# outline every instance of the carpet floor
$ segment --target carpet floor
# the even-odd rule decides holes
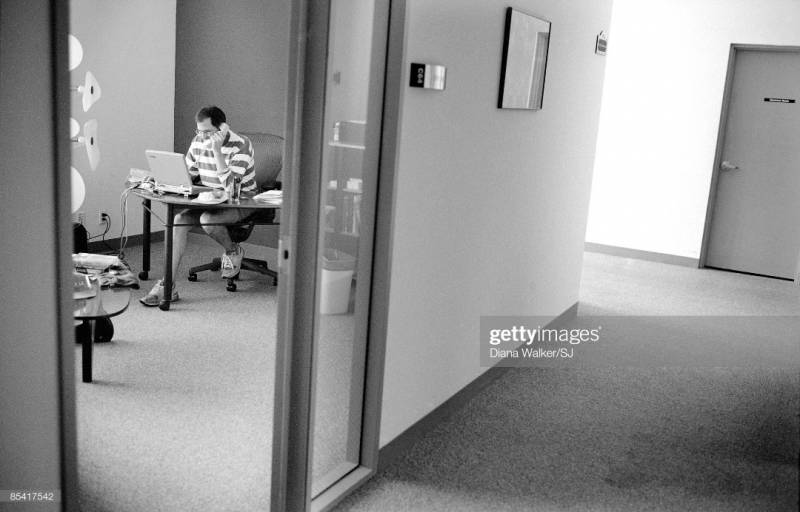
[[[402,457],[381,470],[373,479],[340,504],[336,511],[496,511],[557,512],[724,511],[781,512],[798,510],[798,454],[800,450],[800,363],[789,368],[511,368],[422,438]],[[580,315],[800,315],[800,293],[793,283],[725,272],[694,269],[590,253],[586,253],[581,292]],[[646,332],[640,332],[634,342],[650,343]],[[749,339],[731,339],[732,344],[748,343]],[[770,332],[763,336],[769,351]],[[800,332],[793,341],[800,346]]]
[[[205,263],[221,252],[215,244],[202,235],[190,234],[190,243],[177,279],[180,298],[168,312],[144,307],[138,301],[162,274],[162,244],[153,245],[151,279],[135,290],[129,310],[113,319],[115,331],[113,342],[95,345],[93,384],[80,383],[80,347],[76,345],[76,397],[80,499],[83,512],[206,511],[269,510],[277,297],[271,278],[251,272],[242,272],[236,293],[228,293],[218,273],[199,273],[197,282],[186,281],[188,267]],[[318,376],[314,468],[315,479],[320,479],[345,459],[350,420],[349,390],[351,385],[353,314],[321,316],[319,357],[322,362]],[[141,268],[141,247],[130,247],[125,256],[136,271]]]

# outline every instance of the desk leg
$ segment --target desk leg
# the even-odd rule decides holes
[[[84,320],[84,324],[88,323],[89,329],[89,335],[83,337],[81,341],[82,345],[82,381],[85,383],[92,383],[92,370],[93,348],[93,344],[96,333],[96,320]]]
[[[165,227],[165,250],[164,273],[164,297],[158,307],[163,311],[169,310],[170,306],[170,299],[172,294],[173,282],[172,270],[173,246],[173,233],[175,210],[174,204],[167,204],[167,215]]]
[[[150,259],[151,215],[150,211],[151,205],[151,200],[147,199],[143,199],[142,203],[143,207],[143,227],[142,244],[143,248],[142,259],[142,270],[139,274],[139,279],[144,280],[148,280],[148,273],[150,269]]]

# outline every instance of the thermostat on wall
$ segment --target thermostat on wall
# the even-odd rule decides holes
[[[415,63],[411,63],[410,84],[411,87],[426,88],[437,90],[445,90],[446,66]]]

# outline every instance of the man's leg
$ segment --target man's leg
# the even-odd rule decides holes
[[[192,226],[198,224],[202,214],[202,210],[192,209],[187,209],[176,214],[173,220],[173,239],[172,262],[172,301],[177,300],[178,296],[176,291],[175,282],[179,265],[186,248],[188,233]],[[146,306],[158,306],[160,302],[164,297],[164,288],[163,279],[157,282],[147,295],[146,295],[139,300]]]
[[[201,220],[204,211],[197,209],[188,209],[180,212],[174,217],[173,240],[172,275],[174,281],[178,270],[179,265],[186,248],[187,244],[188,233],[193,225],[197,225]]]
[[[224,248],[225,252],[222,256],[222,277],[226,278],[235,276],[238,273],[244,253],[242,248],[230,238],[227,226],[218,224],[229,224],[241,221],[249,213],[245,210],[235,209],[221,209],[219,210],[209,210],[204,212],[200,218],[201,225],[207,234]]]
[[[230,209],[208,210],[203,212],[200,218],[200,222],[204,231],[227,251],[232,251],[236,249],[236,245],[231,239],[226,225],[205,225],[208,224],[230,224],[238,222],[247,215],[246,211],[238,209],[228,208]]]

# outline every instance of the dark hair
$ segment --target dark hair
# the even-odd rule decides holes
[[[218,107],[214,105],[201,108],[197,113],[195,117],[196,122],[201,122],[206,119],[211,119],[211,122],[214,127],[219,128],[221,124],[226,122],[226,114]]]

